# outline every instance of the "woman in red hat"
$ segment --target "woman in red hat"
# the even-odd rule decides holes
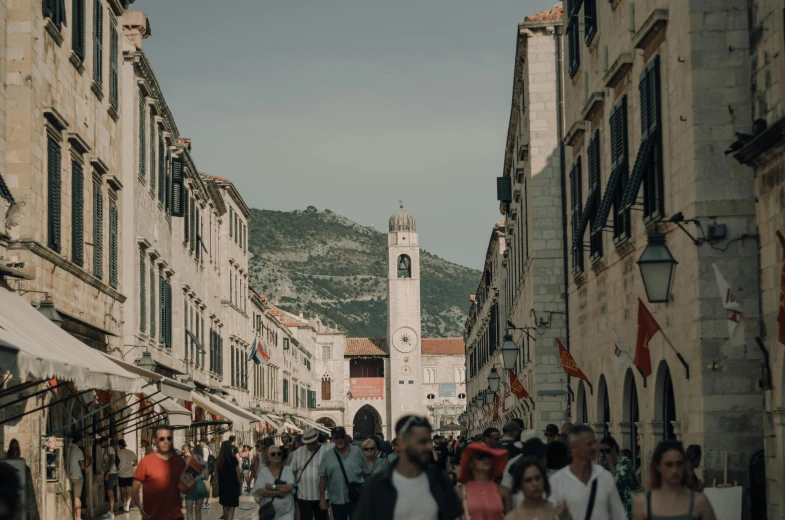
[[[511,508],[511,492],[494,481],[501,477],[507,463],[508,451],[504,449],[493,449],[479,442],[473,442],[464,449],[461,458],[461,470],[458,477],[457,492],[463,503],[464,513],[464,520],[501,520]]]

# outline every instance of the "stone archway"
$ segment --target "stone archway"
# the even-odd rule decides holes
[[[376,409],[369,405],[365,405],[357,411],[353,420],[353,437],[356,441],[357,438],[366,438],[371,435],[375,435],[381,433],[382,425],[381,417]]]
[[[622,446],[631,450],[633,464],[636,469],[641,466],[640,453],[640,449],[637,424],[640,420],[639,405],[636,381],[631,368],[628,368],[625,374],[623,400]]]
[[[329,429],[335,428],[337,425],[335,421],[330,417],[323,417],[316,419],[316,421],[315,422]]]
[[[576,422],[580,424],[589,424],[588,409],[586,393],[586,386],[583,381],[579,381],[577,391],[577,397]]]
[[[602,422],[602,437],[610,436],[610,430],[609,423],[611,422],[610,403],[606,379],[603,373],[600,377],[598,385],[598,390],[597,397],[598,395],[597,410],[597,418]],[[598,430],[597,435],[601,434]]]
[[[663,440],[676,439],[675,429],[673,424],[677,419],[675,400],[675,394],[670,372],[666,361],[662,360],[658,366],[655,387],[655,420],[661,427],[661,433],[657,434],[655,440],[658,442]]]

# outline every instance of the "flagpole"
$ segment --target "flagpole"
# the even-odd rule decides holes
[[[764,358],[764,370],[763,379],[760,383],[762,389],[772,389],[771,380],[771,375],[769,357],[769,353],[763,342],[761,337],[755,333],[747,316],[744,312],[739,312],[744,322],[746,327],[750,333],[755,339],[755,341],[762,353]]]
[[[686,372],[686,379],[690,379],[690,373],[689,366],[683,357],[675,348],[673,344],[669,339],[662,328],[660,326],[659,331],[662,335],[664,339],[668,344],[676,355],[679,360],[684,367]]]

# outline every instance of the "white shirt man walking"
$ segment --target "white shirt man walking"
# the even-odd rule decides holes
[[[290,466],[297,480],[297,503],[300,515],[300,520],[328,520],[328,511],[320,509],[320,481],[319,470],[324,453],[328,451],[319,441],[319,432],[314,428],[307,428],[302,435],[303,446],[294,451],[291,455],[291,462]]]
[[[595,463],[597,451],[597,442],[594,430],[586,425],[576,425],[568,435],[573,457],[571,464],[554,474],[550,481],[552,493],[550,501],[557,504],[565,502],[573,518],[578,519],[603,520],[626,520],[627,516],[611,473]]]
[[[68,458],[68,473],[72,488],[75,520],[81,520],[81,499],[84,481],[84,472],[86,467],[93,462],[89,456],[85,456],[82,449],[84,442],[81,436],[73,437],[73,443],[71,446]]]

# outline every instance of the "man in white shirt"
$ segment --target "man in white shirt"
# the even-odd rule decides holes
[[[575,425],[569,435],[569,439],[573,457],[572,463],[556,473],[550,478],[551,494],[550,501],[556,504],[565,502],[573,519],[607,520],[626,520],[627,516],[611,473],[594,463],[597,452],[597,442],[594,430],[587,425]]]
[[[125,440],[121,439],[118,443],[119,449],[117,455],[119,461],[117,470],[119,489],[120,487],[122,502],[122,508],[124,512],[129,512],[130,508],[131,494],[131,490],[133,483],[133,477],[138,460],[136,454],[131,450],[127,449]]]
[[[82,449],[84,442],[81,436],[77,436],[73,438],[68,457],[68,474],[71,484],[73,494],[74,514],[75,520],[81,520],[81,499],[84,481],[83,472],[87,464],[91,463],[91,459],[86,460]]]
[[[307,428],[302,435],[302,441],[304,445],[293,452],[290,457],[291,462],[290,466],[297,480],[296,497],[300,515],[300,520],[328,520],[328,511],[320,509],[320,479],[319,470],[322,458],[328,449],[320,444],[318,431],[314,428]]]

